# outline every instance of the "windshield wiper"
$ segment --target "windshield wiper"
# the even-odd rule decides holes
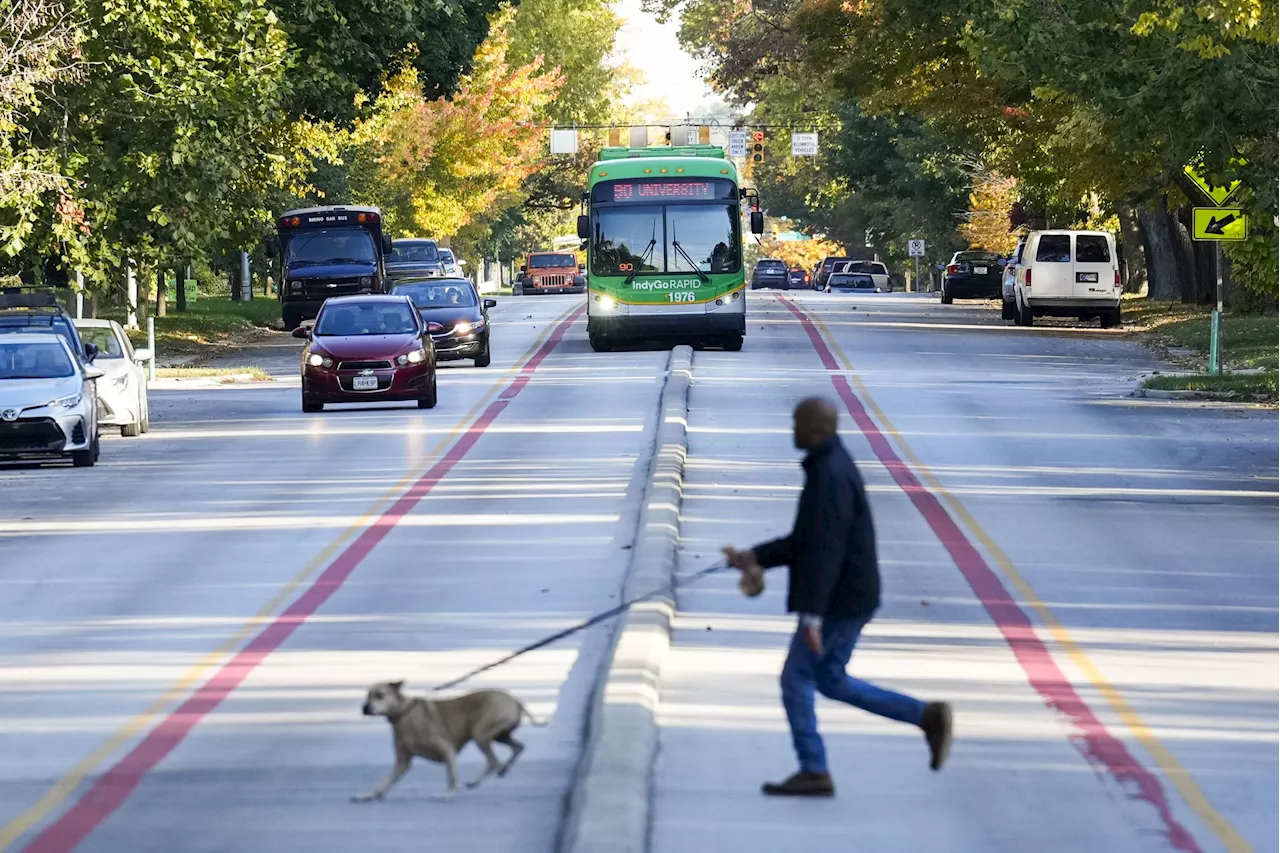
[[[636,266],[624,281],[624,285],[630,285],[634,280],[644,266],[648,264],[653,251],[656,246],[656,230],[657,218],[653,218],[653,226],[651,238],[641,259],[639,265]]]
[[[701,279],[703,283],[710,283],[709,277],[699,269],[697,265],[677,240],[676,235],[676,223],[674,219],[672,221],[672,237],[671,244],[686,262],[690,264],[693,272]]]

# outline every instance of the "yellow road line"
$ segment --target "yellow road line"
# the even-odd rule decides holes
[[[970,513],[962,502],[951,494],[918,456],[884,411],[879,407],[835,337],[818,316],[810,311],[809,315],[849,374],[866,406],[896,443],[915,471],[934,493],[942,498],[958,519],[991,555],[1002,573],[1047,627],[1056,642],[1104,698],[1111,708],[1144,747],[1190,807],[1211,829],[1229,853],[1252,853],[1252,847],[1211,803],[1191,774],[1162,743],[1128,701],[1105,677],[1046,604],[1036,593],[1005,553]]]
[[[369,525],[414,482],[421,478],[443,451],[461,435],[478,414],[539,349],[550,334],[575,308],[571,308],[547,325],[528,349],[434,447],[415,471],[402,479],[289,580],[259,611],[215,649],[193,666],[176,682],[144,710],[131,719],[57,781],[37,802],[0,829],[0,853],[12,846],[14,842],[66,801],[84,780],[133,737],[153,724],[166,710],[242,644],[254,631],[271,618],[281,606],[316,571],[331,560],[337,550],[355,534]]]

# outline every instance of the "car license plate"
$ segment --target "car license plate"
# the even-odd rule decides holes
[[[1099,279],[1097,273],[1077,273],[1077,282],[1082,283],[1097,283]]]
[[[979,266],[974,268],[975,274],[984,275],[988,272],[988,268],[984,266]]]
[[[378,387],[378,378],[375,376],[355,376],[352,381],[354,390],[359,391],[376,390]]]

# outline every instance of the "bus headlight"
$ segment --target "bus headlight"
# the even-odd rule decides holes
[[[617,306],[617,302],[614,298],[607,295],[598,296],[596,300],[603,311],[611,311]]]

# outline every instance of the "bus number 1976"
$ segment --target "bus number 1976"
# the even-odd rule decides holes
[[[674,303],[691,303],[696,301],[696,293],[692,292],[669,292],[665,294],[667,301]]]

